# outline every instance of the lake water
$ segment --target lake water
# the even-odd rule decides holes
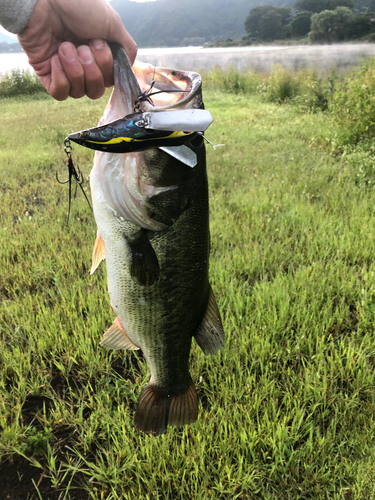
[[[295,69],[302,67],[312,67],[322,71],[334,67],[340,70],[357,65],[362,57],[375,56],[375,44],[335,44],[337,45],[305,46],[273,46],[222,48],[203,49],[198,47],[143,49],[138,50],[138,60],[156,65],[196,71],[206,70],[211,67],[218,66],[225,68],[231,65],[236,69],[255,69],[261,71],[269,71],[273,64],[280,63],[286,68]],[[25,53],[17,54],[0,54],[0,74],[17,67],[23,69],[30,68]]]

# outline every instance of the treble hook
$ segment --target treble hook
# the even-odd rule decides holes
[[[74,198],[76,197],[77,189],[77,185],[79,185],[90,208],[92,211],[92,207],[82,186],[84,179],[82,173],[77,165],[77,170],[73,163],[71,156],[71,148],[69,139],[65,139],[64,143],[65,145],[65,151],[68,157],[68,179],[62,182],[59,178],[56,170],[56,179],[59,184],[64,184],[69,183],[69,204],[68,211],[67,226],[69,223],[71,203],[71,194],[72,178],[76,183],[76,188]]]

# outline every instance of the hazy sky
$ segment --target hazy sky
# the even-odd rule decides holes
[[[11,37],[16,39],[16,35],[13,34],[7,31],[1,26],[0,27],[0,32],[4,33]],[[156,0],[130,0],[132,1],[139,2],[154,1]]]
[[[1,26],[0,27],[0,32],[4,33],[13,38],[16,38],[16,34],[15,36],[14,34],[7,31]]]

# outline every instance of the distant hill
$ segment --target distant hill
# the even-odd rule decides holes
[[[138,3],[127,0],[112,0],[111,5],[119,13],[125,26],[140,48],[145,47],[155,47],[197,45],[229,38],[236,39],[240,38],[245,34],[244,22],[251,9],[258,5],[271,5],[285,7],[292,7],[296,0],[158,0],[151,2]]]
[[[18,43],[18,40],[9,36],[4,33],[0,32],[0,42],[4,42],[12,44],[14,43]]]
[[[14,38],[4,33],[0,32],[0,53],[10,53],[23,52],[23,50],[19,44],[17,38]]]

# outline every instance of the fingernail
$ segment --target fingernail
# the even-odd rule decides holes
[[[54,61],[57,67],[60,71],[63,71],[63,67],[60,60],[59,56],[55,56],[54,59]]]
[[[83,65],[84,64],[90,64],[93,62],[92,53],[89,47],[87,46],[80,46],[77,50],[79,58]]]
[[[67,62],[71,63],[75,61],[76,57],[75,50],[73,46],[69,43],[67,43],[61,45],[61,50]]]
[[[104,41],[100,39],[97,39],[92,41],[92,45],[95,50],[101,50],[103,49],[105,45]]]

